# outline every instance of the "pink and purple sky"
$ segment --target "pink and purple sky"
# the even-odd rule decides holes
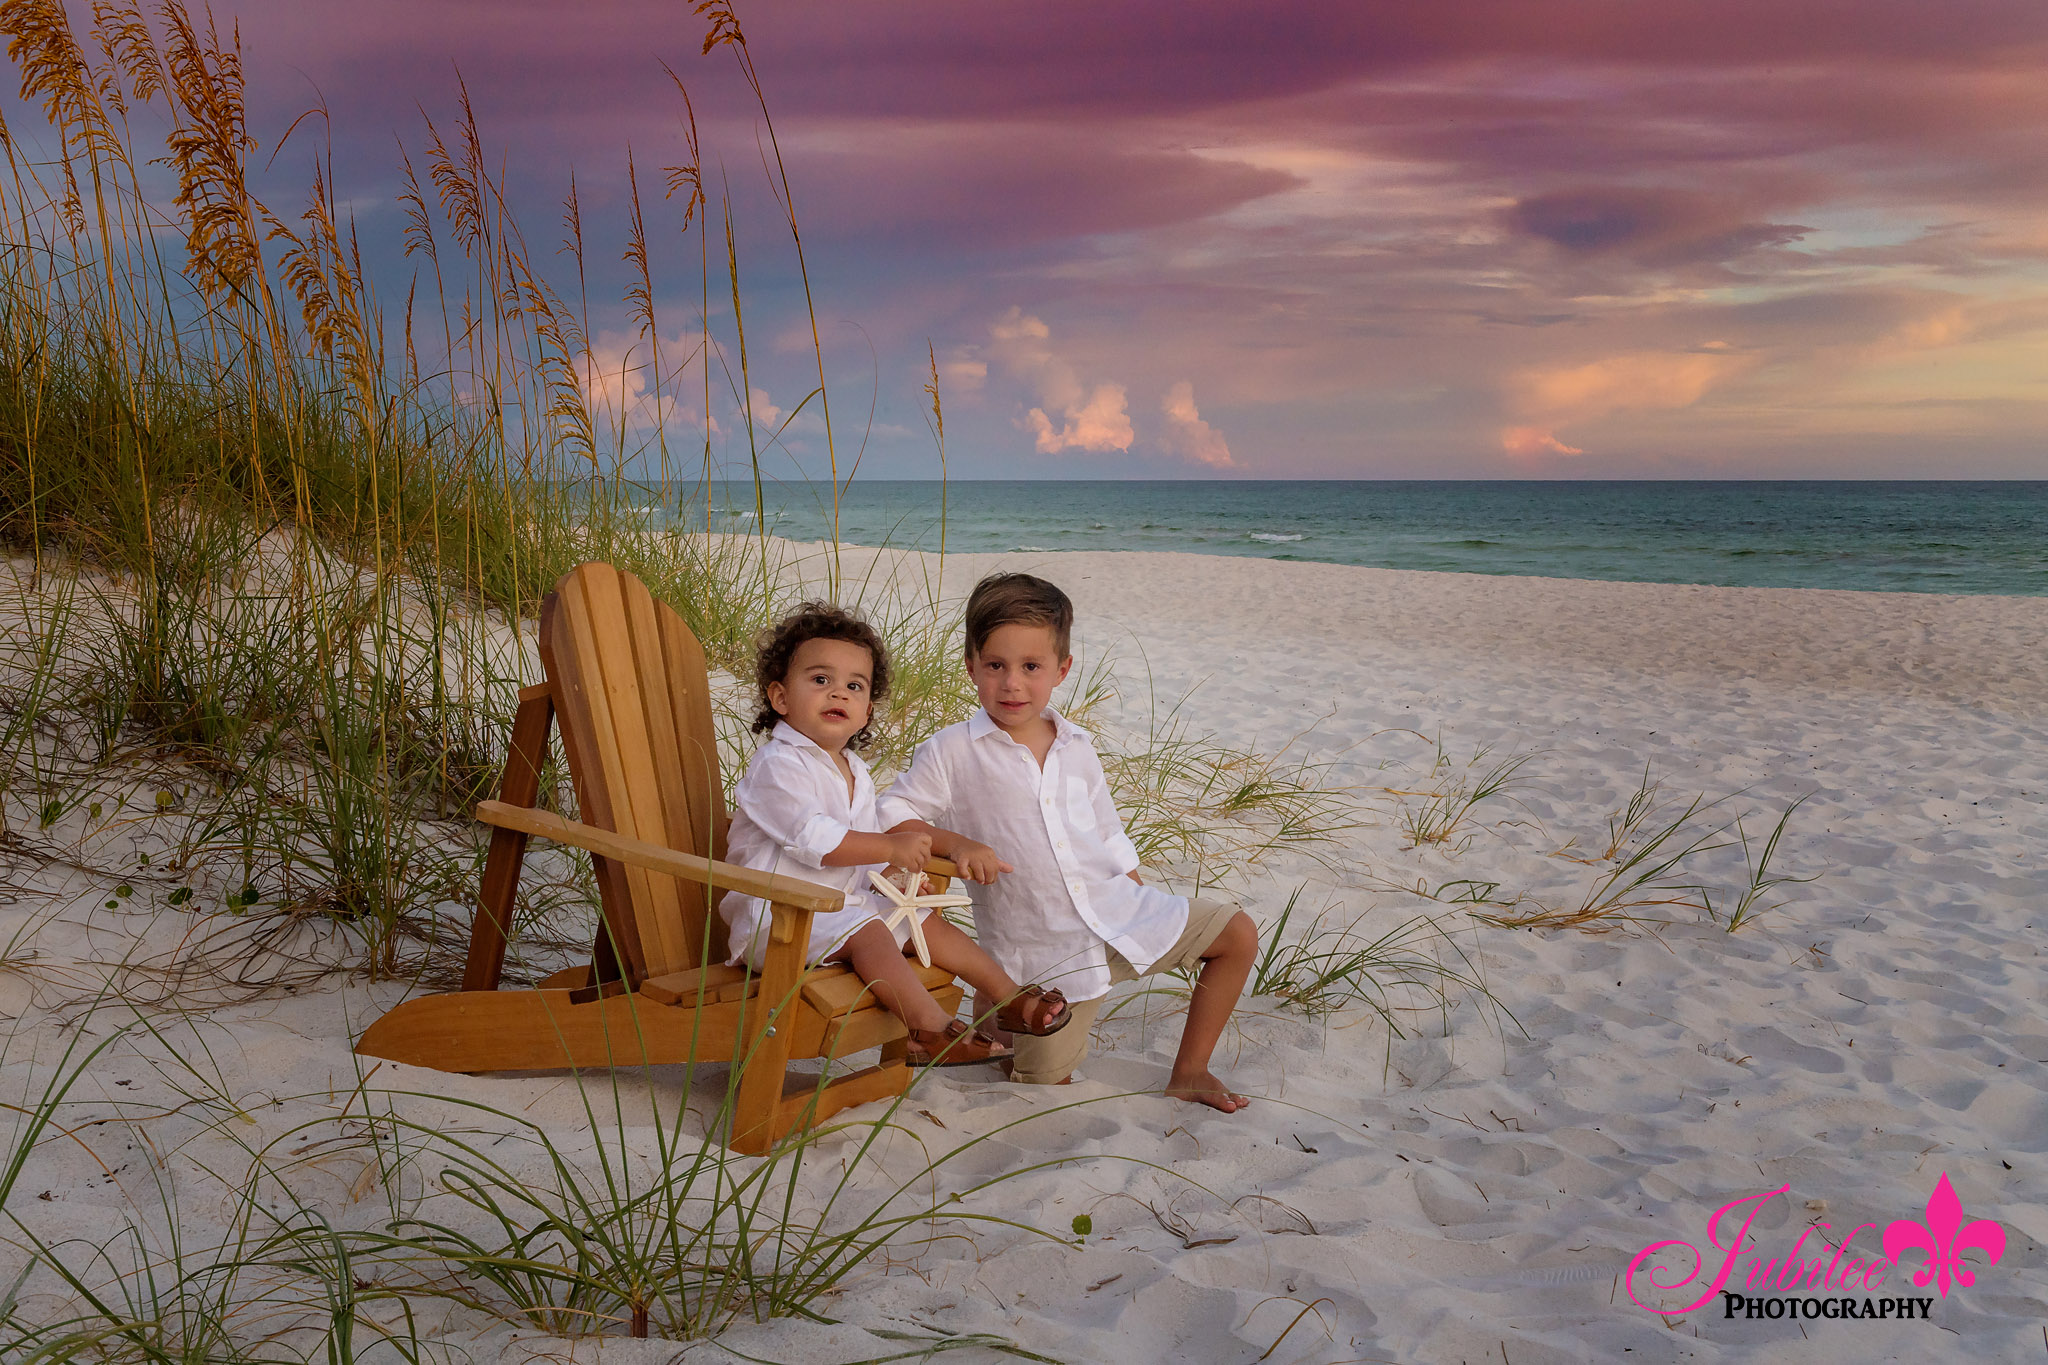
[[[739,0],[804,226],[841,428],[876,410],[864,474],[929,478],[938,467],[921,415],[927,339],[939,353],[955,477],[2048,477],[2048,8],[2033,0],[1390,0],[1276,4]],[[215,0],[216,16],[241,23],[254,131],[266,148],[318,91],[332,110],[337,174],[387,298],[403,296],[394,138],[419,153],[422,109],[446,126],[460,69],[533,241],[552,241],[572,166],[612,300],[627,145],[647,186],[682,153],[671,64],[695,98],[709,168],[732,184],[760,391],[781,408],[805,392],[809,339],[757,150],[758,118],[725,52],[699,55],[703,25],[686,4],[630,0]],[[653,216],[665,332],[696,334],[696,253],[667,207]],[[599,352],[630,364],[642,349],[617,303],[595,305]],[[293,142],[278,172],[301,178],[312,145]],[[818,453],[803,417],[788,435],[801,460]]]

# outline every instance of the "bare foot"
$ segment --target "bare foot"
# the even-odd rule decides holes
[[[1187,1077],[1173,1076],[1164,1092],[1167,1096],[1189,1102],[1204,1104],[1225,1113],[1233,1113],[1248,1106],[1252,1102],[1248,1096],[1231,1092],[1223,1082],[1207,1070]]]

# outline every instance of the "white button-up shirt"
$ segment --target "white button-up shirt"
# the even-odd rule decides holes
[[[917,749],[911,766],[880,800],[878,810],[886,828],[916,818],[986,844],[1015,869],[987,887],[967,885],[982,946],[1020,982],[1058,986],[1074,1001],[1098,998],[1110,988],[1107,950],[1112,947],[1142,973],[1164,956],[1186,929],[1188,901],[1127,879],[1140,861],[1111,799],[1103,770],[1088,733],[1048,708],[1057,733],[1042,769],[1028,748],[1012,738],[983,711],[934,735]]]
[[[866,880],[871,866],[824,867],[823,861],[852,831],[879,832],[875,789],[868,767],[857,754],[847,751],[854,779],[852,792],[831,755],[784,721],[755,753],[736,789],[727,845],[727,860],[745,867],[785,875],[848,893],[846,909],[814,915],[807,961],[816,962],[884,908]],[[734,891],[724,896],[720,909],[730,928],[731,963],[749,962],[760,968],[771,917],[768,902]]]

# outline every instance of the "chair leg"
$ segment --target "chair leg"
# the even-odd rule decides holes
[[[770,1036],[758,1040],[748,1051],[740,1081],[733,1118],[731,1148],[742,1153],[756,1155],[764,1153],[784,1134],[778,1121],[790,1052],[788,1024],[770,1025]]]
[[[766,1152],[783,1134],[780,1120],[783,1089],[794,1040],[796,1017],[801,1007],[797,988],[803,972],[805,943],[770,941],[757,994],[749,1005],[738,1064],[742,1069],[736,1097],[729,1145],[738,1152],[757,1155]]]
[[[514,898],[529,837],[526,833],[501,828],[493,830],[461,988],[466,991],[495,990],[501,981]],[[551,693],[545,685],[522,691],[514,722],[499,798],[506,804],[533,807],[538,799],[540,768],[544,762],[553,715]]]
[[[601,915],[598,921],[592,953],[591,988],[604,988],[623,989],[623,974],[619,962],[619,956],[609,920]]]
[[[819,1124],[849,1107],[899,1096],[907,1091],[916,1073],[907,1064],[909,1045],[907,1035],[882,1043],[880,1064],[836,1077],[820,1088],[781,1096],[765,1129],[769,1136],[756,1147],[735,1147],[742,1151],[763,1151],[774,1142],[799,1128]]]

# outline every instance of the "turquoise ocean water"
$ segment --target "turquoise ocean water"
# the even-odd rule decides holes
[[[943,496],[946,549],[961,552],[1104,550],[1176,551],[1425,570],[1677,583],[1977,594],[2048,595],[2048,481],[2002,482],[1055,481],[951,482],[858,481],[841,497],[840,534],[847,543],[938,549]],[[830,529],[829,485],[769,485],[764,492],[769,530],[792,539],[822,539]],[[714,528],[753,529],[752,485],[713,485]],[[701,500],[685,520],[703,524]]]

